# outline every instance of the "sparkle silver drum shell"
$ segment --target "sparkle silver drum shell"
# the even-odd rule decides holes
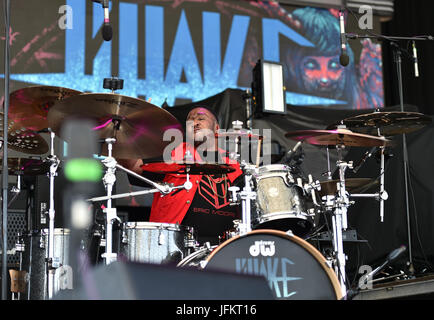
[[[120,259],[124,258],[129,261],[146,263],[161,264],[176,264],[189,254],[194,246],[196,245],[195,241],[193,228],[177,224],[160,223],[152,222],[128,222],[123,225],[119,254]]]
[[[314,227],[314,218],[309,214],[308,205],[309,199],[302,187],[298,185],[295,178],[291,173],[290,167],[282,164],[273,164],[258,168],[257,172],[254,174],[253,179],[257,193],[256,200],[253,206],[252,215],[252,229],[268,229],[284,231],[290,230],[296,235],[302,237],[306,236]]]

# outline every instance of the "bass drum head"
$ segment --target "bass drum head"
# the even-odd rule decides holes
[[[219,246],[207,257],[205,269],[255,275],[261,275],[265,277],[276,299],[311,300],[336,300],[342,298],[339,282],[333,270],[327,263],[325,258],[311,245],[297,236],[291,236],[281,231],[273,230],[256,230],[241,236],[231,238]]]

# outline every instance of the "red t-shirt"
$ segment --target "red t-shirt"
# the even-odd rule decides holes
[[[157,222],[177,224],[181,224],[192,203],[199,185],[202,180],[203,175],[190,175],[190,180],[192,183],[192,188],[189,190],[182,189],[163,196],[159,193],[155,193],[151,210],[149,222]],[[186,151],[190,151],[196,161],[200,162],[202,160],[199,155],[193,147],[184,143],[172,151],[172,159],[175,161],[183,159]],[[225,156],[225,150],[219,149],[220,155],[225,163],[235,168],[235,171],[227,174],[227,178],[231,184],[242,174],[239,164]],[[162,182],[172,183],[176,186],[183,185],[186,180],[186,175],[182,174],[167,174]]]

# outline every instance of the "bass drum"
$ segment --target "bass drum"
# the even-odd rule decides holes
[[[277,230],[256,230],[241,236],[236,236],[213,248],[202,248],[184,259],[177,265],[181,267],[194,267],[204,270],[221,271],[263,276],[267,279],[269,285],[277,300],[337,300],[342,298],[341,288],[338,279],[330,265],[317,249],[302,239]]]

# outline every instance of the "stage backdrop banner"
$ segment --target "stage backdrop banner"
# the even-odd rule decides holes
[[[349,65],[343,68],[338,61],[341,51],[339,19],[339,11],[335,9],[290,6],[272,1],[216,0],[148,0],[110,1],[110,25],[114,33],[110,41],[104,41],[102,35],[104,12],[101,4],[88,0],[48,0],[36,1],[14,0],[11,5],[10,43],[11,47],[11,91],[33,85],[45,85],[65,87],[85,92],[107,92],[103,87],[103,79],[114,76],[124,79],[124,88],[117,92],[127,96],[149,99],[156,105],[178,105],[201,100],[219,93],[228,88],[244,90],[251,87],[253,69],[259,59],[283,64],[286,103],[292,105],[320,105],[351,109],[383,108],[383,81],[380,45],[370,40],[348,40]],[[365,34],[364,27],[369,27],[371,31],[380,33],[380,17],[361,15],[354,8],[355,14],[345,13],[346,32]],[[1,26],[1,35],[4,40],[4,27]],[[365,26],[366,21],[373,23]],[[1,63],[1,74],[4,67]]]

